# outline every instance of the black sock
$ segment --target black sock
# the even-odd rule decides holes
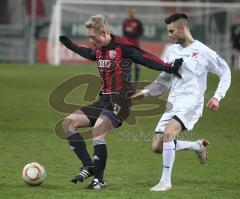
[[[107,150],[106,143],[102,144],[98,144],[94,145],[94,154],[93,158],[94,166],[94,178],[96,178],[100,181],[103,182],[103,177],[106,164],[107,158]]]
[[[73,130],[67,133],[65,133],[68,141],[71,147],[77,156],[81,161],[84,167],[85,166],[89,166],[93,165],[93,163],[87,150],[86,144],[83,138],[78,132],[76,129]]]

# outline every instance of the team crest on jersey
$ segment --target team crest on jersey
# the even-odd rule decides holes
[[[192,52],[192,56],[193,58],[197,58],[197,57],[199,53],[200,52]]]
[[[115,59],[116,55],[116,51],[115,50],[111,50],[110,49],[109,54],[110,59]]]

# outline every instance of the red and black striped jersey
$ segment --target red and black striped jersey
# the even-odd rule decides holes
[[[112,39],[108,46],[94,49],[78,46],[72,42],[65,46],[73,51],[87,59],[94,61],[97,61],[97,64],[100,75],[101,81],[101,92],[106,94],[111,93],[116,93],[127,92],[130,88],[131,74],[131,68],[132,62],[145,66],[149,68],[170,73],[171,71],[171,64],[164,63],[162,60],[148,53],[133,45],[126,40],[117,36],[111,35]]]

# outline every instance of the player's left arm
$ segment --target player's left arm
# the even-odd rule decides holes
[[[225,60],[221,57],[215,52],[210,50],[207,55],[208,63],[208,71],[213,73],[215,74],[219,77],[219,81],[218,86],[213,97],[208,101],[207,106],[214,111],[217,111],[219,108],[219,103],[221,99],[225,97],[226,93],[230,86],[231,82],[231,72],[229,67]]]
[[[210,101],[208,101],[206,106],[210,108],[211,110],[216,111],[219,109],[219,100],[214,97],[213,97],[208,100]]]

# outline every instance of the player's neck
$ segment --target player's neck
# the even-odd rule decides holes
[[[193,35],[188,35],[186,38],[185,42],[181,44],[184,48],[192,44],[195,40],[192,36]]]

